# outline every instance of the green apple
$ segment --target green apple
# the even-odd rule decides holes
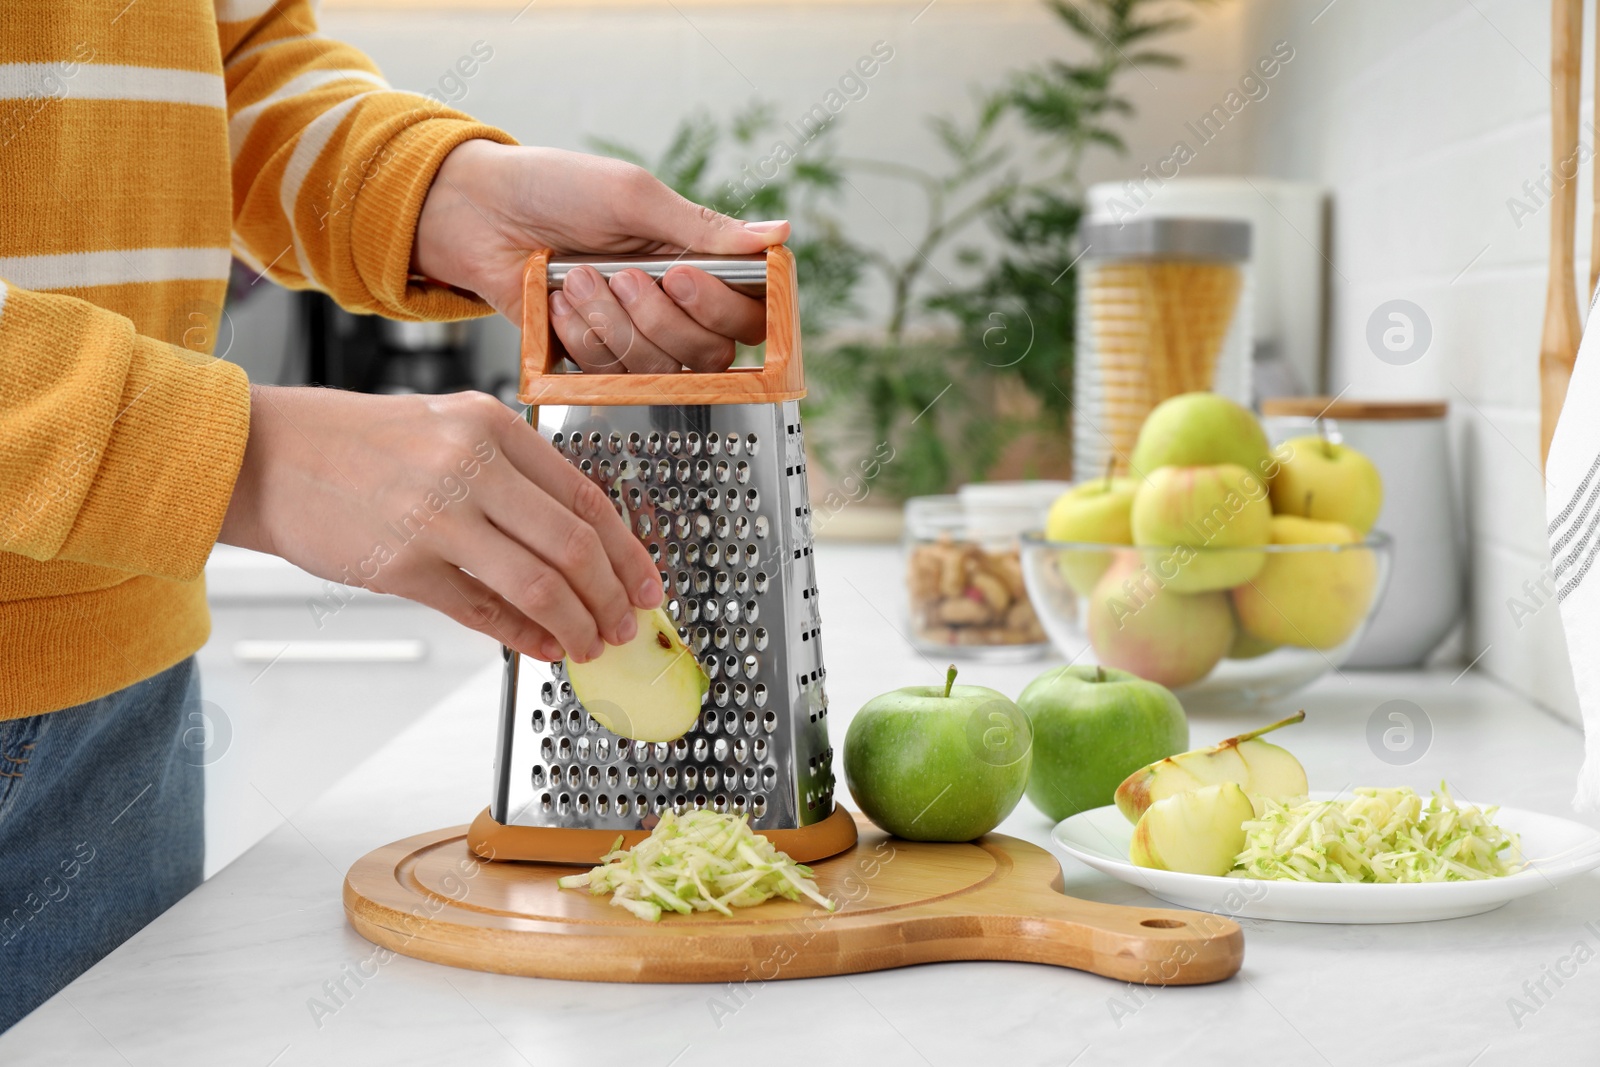
[[[1341,646],[1361,624],[1372,604],[1377,584],[1377,564],[1372,550],[1359,546],[1362,537],[1348,525],[1290,516],[1276,516],[1271,520],[1274,545],[1321,545],[1354,547],[1268,553],[1268,561],[1258,574],[1232,591],[1233,605],[1241,626],[1261,640],[1322,650]]]
[[[1307,795],[1308,781],[1303,767],[1289,751],[1260,739],[1266,733],[1303,721],[1306,713],[1302,712],[1258,729],[1225,740],[1213,746],[1172,755],[1134,771],[1115,788],[1115,804],[1130,822],[1136,822],[1153,803],[1202,787],[1231,781],[1241,787],[1249,795],[1284,800]]]
[[[1047,516],[1045,534],[1049,541],[1132,545],[1133,541],[1130,522],[1130,513],[1138,483],[1132,478],[1107,476],[1076,485],[1056,499]],[[1111,562],[1111,553],[1086,550],[1058,549],[1056,556],[1058,570],[1071,587],[1081,595],[1088,595]]]
[[[1382,507],[1383,489],[1381,474],[1367,457],[1353,448],[1313,435],[1289,439],[1279,453],[1287,452],[1271,479],[1271,501],[1273,510],[1279,514],[1343,523],[1362,535],[1370,531]]]
[[[651,742],[673,741],[689,731],[699,718],[703,699],[709,688],[708,676],[682,640],[666,611],[659,609],[634,609],[638,631],[635,637],[623,645],[607,646],[599,657],[585,663],[565,660],[565,673],[579,702],[596,721],[619,737]]]
[[[1245,469],[1231,464],[1191,467],[1162,467],[1150,473],[1138,487],[1129,518],[1134,542],[1138,546],[1182,546],[1195,551],[1171,554],[1160,566],[1162,579],[1177,592],[1204,592],[1231,588],[1253,577],[1265,563],[1264,553],[1237,550],[1263,545],[1269,542],[1272,515],[1265,483]]]
[[[1015,807],[1026,789],[1032,758],[1032,732],[1027,719],[1010,699],[990,688],[954,684],[956,669],[951,666],[944,686],[911,686],[872,698],[851,721],[844,742],[844,767],[847,786],[858,807],[879,827],[897,836],[918,841],[969,841],[994,829]]]
[[[1232,644],[1235,626],[1226,592],[1185,594],[1166,587],[1136,551],[1122,551],[1117,556],[1088,599],[1085,624],[1087,636],[1099,662],[1174,689],[1202,679],[1220,661]]]
[[[1142,424],[1129,465],[1136,474],[1148,475],[1161,466],[1197,466],[1233,464],[1263,478],[1271,468],[1269,441],[1253,413],[1230,399],[1210,392],[1194,392],[1171,397],[1156,406]]]
[[[1138,867],[1224,877],[1232,868],[1247,839],[1243,824],[1255,817],[1254,807],[1244,791],[1235,783],[1225,782],[1166,798],[1150,806],[1139,819],[1130,841],[1129,858]]]
[[[1118,784],[1135,768],[1188,748],[1188,722],[1179,700],[1166,688],[1125,671],[1096,666],[1075,665],[1053,668],[1032,680],[1016,701],[1032,726],[1033,760],[1027,790],[1028,799],[1054,822],[1111,803]]]

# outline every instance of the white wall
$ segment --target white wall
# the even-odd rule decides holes
[[[1548,215],[1542,211],[1518,225],[1506,205],[1549,159],[1549,6],[1529,0],[1252,0],[1242,23],[1244,51],[1252,54],[1273,40],[1288,39],[1298,52],[1273,98],[1250,115],[1248,165],[1268,175],[1324,181],[1334,189],[1330,388],[1353,397],[1441,397],[1450,401],[1469,533],[1472,599],[1464,656],[1529,696],[1571,717],[1576,710],[1557,607],[1553,603],[1518,623],[1507,604],[1527,580],[1537,581],[1547,558],[1539,461],[1537,357],[1543,306]],[[1377,360],[1364,341],[1366,319],[1380,303],[1400,297],[1422,306],[1434,328],[1431,349],[1414,364],[1396,367]],[[1588,234],[1580,233],[1578,253],[1585,288]]]

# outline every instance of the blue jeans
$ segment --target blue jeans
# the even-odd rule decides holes
[[[0,1032],[5,1030],[197,886],[202,879],[204,774],[192,732],[201,721],[198,669],[192,657],[157,675],[103,698],[68,709],[0,723]]]

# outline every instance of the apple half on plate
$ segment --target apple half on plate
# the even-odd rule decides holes
[[[1142,813],[1130,840],[1129,859],[1135,866],[1210,876],[1225,876],[1246,844],[1245,822],[1255,817],[1254,805],[1237,783],[1224,781],[1155,801]]]
[[[634,609],[639,633],[625,645],[607,646],[599,658],[578,664],[569,657],[565,662],[566,675],[580,704],[598,723],[619,737],[654,743],[674,741],[695,726],[710,680],[662,608],[648,610]]]
[[[1261,735],[1304,720],[1304,711],[1283,720],[1210,746],[1167,757],[1130,774],[1115,790],[1114,803],[1130,822],[1137,823],[1152,804],[1207,786],[1228,782],[1238,784],[1248,795],[1283,800],[1304,796],[1308,791],[1307,775],[1297,758],[1283,748],[1259,739]]]

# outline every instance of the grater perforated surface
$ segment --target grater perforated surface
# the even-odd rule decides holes
[[[829,816],[834,792],[803,440],[796,404],[568,407],[549,439],[569,461],[606,491],[660,568],[668,613],[711,680],[697,725],[670,744],[629,741],[600,726],[577,701],[561,668],[508,651],[492,814],[501,824],[626,830],[652,827],[662,811],[702,809],[747,813],[756,829],[796,828]]]

